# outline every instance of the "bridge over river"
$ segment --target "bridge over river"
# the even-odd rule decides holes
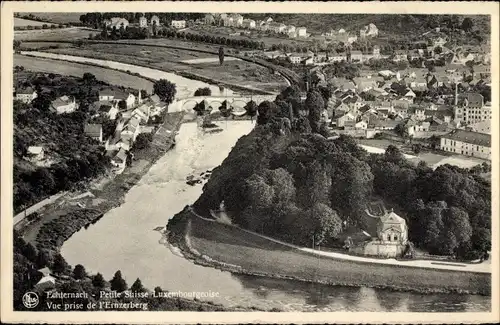
[[[243,112],[246,104],[252,100],[258,105],[264,101],[274,101],[277,95],[256,95],[252,96],[248,95],[249,96],[200,96],[190,97],[179,99],[175,101],[169,106],[168,110],[169,112],[186,111],[192,110],[195,106],[197,104],[205,100],[206,100],[208,105],[214,109],[218,109],[225,100],[233,107],[236,112],[240,111]]]

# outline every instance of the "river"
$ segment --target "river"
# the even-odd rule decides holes
[[[247,120],[220,124],[224,131],[216,134],[201,134],[194,123],[183,124],[178,134],[176,147],[164,155],[126,196],[124,204],[108,212],[95,224],[74,234],[62,247],[62,255],[71,265],[82,264],[92,273],[101,272],[106,279],[111,279],[115,271],[121,270],[129,285],[138,277],[150,290],[159,285],[163,290],[189,292],[217,292],[220,296],[206,299],[229,306],[254,306],[265,309],[278,308],[288,311],[294,310],[301,311],[404,311],[413,312],[436,311],[442,312],[455,311],[485,311],[490,309],[490,297],[450,294],[431,294],[427,295],[366,288],[337,287],[282,280],[236,275],[208,267],[198,266],[179,256],[175,255],[163,241],[160,233],[153,229],[159,226],[164,226],[171,217],[198,198],[202,191],[202,185],[189,186],[185,183],[187,175],[197,175],[220,164],[230,151],[239,137],[251,131],[253,124]]]
[[[137,73],[144,77],[156,80],[162,79],[166,79],[175,84],[177,90],[176,99],[191,97],[197,89],[206,87],[210,88],[213,94],[220,94],[220,90],[218,86],[210,85],[207,83],[183,77],[176,74],[150,68],[113,61],[60,54],[46,52],[32,51],[22,51],[21,54],[37,58],[43,58],[61,60],[79,63],[84,63],[96,65],[104,67],[132,73]],[[224,89],[224,96],[232,95],[234,93],[229,89]]]

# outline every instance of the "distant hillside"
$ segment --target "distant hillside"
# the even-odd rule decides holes
[[[448,15],[413,15],[391,14],[247,14],[254,19],[263,19],[267,17],[272,17],[275,21],[296,26],[302,26],[307,27],[309,32],[316,33],[322,33],[330,30],[343,28],[347,31],[355,31],[359,34],[359,29],[368,24],[373,23],[378,27],[381,35],[389,35],[393,36],[411,34],[415,36],[422,32],[426,31],[434,24],[445,26],[447,19],[452,17]],[[489,17],[485,15],[477,16],[457,16],[460,24],[465,17],[469,17],[473,22],[473,29],[477,29],[488,35],[490,31],[490,26]]]

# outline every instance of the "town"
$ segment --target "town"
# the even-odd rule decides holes
[[[487,298],[491,293],[491,227],[492,119],[499,109],[492,107],[490,23],[482,16],[436,15],[329,15],[254,13],[93,12],[53,16],[48,13],[15,14],[13,85],[14,216],[16,268],[31,276],[28,284],[20,271],[15,279],[15,302],[21,310],[24,291],[71,290],[117,292],[117,302],[127,290],[144,293],[151,289],[138,278],[129,289],[125,279],[129,272],[158,285],[153,292],[162,292],[171,277],[192,291],[191,281],[208,290],[198,266],[222,283],[219,270],[240,274],[324,285],[343,285],[394,289],[418,294],[467,293]],[[214,303],[185,300],[147,301],[152,310],[277,310],[249,289],[252,306],[231,305],[240,295],[227,291]],[[185,279],[174,269],[161,276],[146,272],[150,264],[162,268],[162,261],[178,261],[172,257],[187,259],[193,279]],[[127,233],[119,252],[108,232]],[[141,271],[117,259],[123,253],[138,261]],[[169,253],[141,254],[160,242]],[[96,251],[96,257],[83,257],[83,248]],[[83,265],[100,273],[87,274]],[[238,287],[245,280],[231,279]],[[108,246],[112,253],[101,251]]]

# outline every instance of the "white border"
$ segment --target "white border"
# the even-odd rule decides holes
[[[441,14],[491,14],[492,76],[492,104],[493,108],[492,127],[492,194],[493,216],[500,216],[498,201],[499,195],[498,185],[499,177],[499,56],[499,4],[492,2],[365,2],[291,2],[287,3],[279,2],[146,2],[139,1],[127,2],[101,1],[99,2],[2,2],[1,7],[1,84],[2,88],[1,131],[1,234],[1,318],[3,322],[24,323],[135,323],[275,323],[431,323],[478,323],[499,321],[499,287],[498,274],[499,268],[498,239],[499,231],[498,218],[492,219],[492,265],[493,269],[492,288],[492,311],[483,313],[412,313],[316,312],[312,313],[218,312],[67,312],[61,314],[53,312],[12,312],[12,220],[12,110],[12,70],[13,12],[86,12],[95,11],[114,12],[129,11],[136,12],[153,11],[186,12],[244,12],[354,13],[380,14],[384,13]]]

